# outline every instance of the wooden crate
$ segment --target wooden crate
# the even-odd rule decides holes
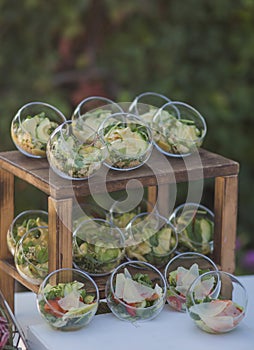
[[[48,196],[49,230],[49,271],[64,267],[72,267],[72,233],[70,229],[72,222],[72,213],[73,199],[77,197],[84,197],[90,194],[91,184],[94,192],[101,193],[105,190],[105,182],[99,173],[87,181],[73,181],[65,180],[54,174],[50,169],[47,159],[31,159],[16,151],[0,152],[0,196],[1,200],[0,207],[0,287],[10,306],[14,309],[14,285],[15,279],[34,292],[38,292],[38,286],[32,285],[23,279],[16,270],[11,255],[8,250],[6,239],[6,234],[14,215],[14,180],[16,176],[42,191]],[[200,157],[188,156],[188,167],[185,160],[181,158],[171,158],[161,157],[155,148],[148,164],[137,169],[127,172],[108,171],[106,179],[106,187],[108,192],[125,189],[127,183],[131,180],[138,180],[144,187],[148,187],[148,195],[150,200],[156,197],[156,189],[160,186],[168,186],[174,182],[178,183],[198,180],[202,178],[213,178],[215,189],[214,207],[215,221],[214,250],[212,257],[220,269],[233,273],[235,266],[235,247],[237,212],[238,182],[239,163],[202,149],[198,152]],[[100,290],[103,294],[105,278],[96,278]],[[65,224],[60,219],[64,214]],[[156,176],[153,170],[156,169]]]

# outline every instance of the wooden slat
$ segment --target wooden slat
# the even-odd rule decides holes
[[[38,292],[39,287],[38,285],[34,285],[25,280],[18,272],[15,267],[13,261],[7,260],[0,260],[0,264],[1,276],[3,272],[8,275],[8,276],[10,280],[13,284],[11,287],[13,288],[13,296],[14,298],[14,281],[16,280],[19,282],[28,289],[36,293]],[[9,298],[9,294],[12,294],[11,291],[12,289],[9,289],[9,292],[7,296],[7,302]],[[12,305],[10,304],[9,304],[10,306]],[[13,311],[13,306],[12,309]]]
[[[175,182],[183,182],[203,178],[234,175],[238,173],[239,167],[237,162],[227,159],[219,155],[201,149],[199,155],[194,155],[183,158],[172,158],[164,156],[156,150],[154,150],[151,157],[147,163],[141,167],[135,170],[125,172],[117,171],[113,171],[103,166],[99,172],[89,180],[79,181],[71,181],[62,179],[49,170],[47,159],[29,159],[17,151],[6,152],[0,153],[0,167],[11,172],[16,176],[35,186],[47,194],[55,198],[66,198],[74,195],[83,196],[89,195],[91,191],[91,186],[94,193],[100,193],[105,191],[105,181],[109,192],[120,190],[125,188],[127,183],[132,179],[137,179],[145,186],[155,186],[159,184],[163,184]]]
[[[0,169],[0,234],[0,259],[7,259],[11,257],[11,254],[8,249],[6,237],[8,229],[13,219],[14,215],[14,175],[2,169]],[[14,280],[3,270],[0,275],[0,289],[12,309],[14,309]]]
[[[72,267],[72,199],[68,199],[56,200],[49,196],[48,201],[49,229],[50,234],[49,237],[49,272],[64,267]]]
[[[215,194],[214,207],[215,221],[214,244],[214,259],[216,263],[220,264],[222,270],[233,273],[235,269],[235,248],[236,234],[237,216],[238,180],[238,175],[233,176],[221,177],[215,178]]]

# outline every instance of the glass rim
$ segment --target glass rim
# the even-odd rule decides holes
[[[22,236],[18,242],[16,247],[15,254],[16,255],[17,250],[20,246],[22,255],[27,263],[32,266],[37,270],[40,271],[45,271],[39,267],[38,267],[33,263],[29,260],[24,252],[22,244],[25,238],[27,238],[29,234],[33,233],[33,231],[42,229],[40,230],[47,229],[49,231],[48,227],[50,226],[46,225],[44,226],[42,226],[34,227],[30,229]]]

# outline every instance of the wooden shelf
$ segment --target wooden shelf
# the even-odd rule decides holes
[[[74,192],[76,196],[86,196],[90,194],[90,187],[92,186],[93,190],[98,193],[105,191],[104,178],[106,180],[107,192],[111,192],[123,189],[130,180],[139,180],[145,186],[155,186],[159,184],[168,184],[174,182],[185,182],[190,179],[195,180],[202,178],[213,178],[219,176],[228,176],[237,174],[239,171],[239,163],[202,149],[200,150],[199,154],[183,158],[173,158],[165,157],[155,149],[154,150],[147,164],[135,170],[129,171],[113,171],[103,166],[91,179],[82,181],[76,181],[64,180],[49,169],[49,165],[47,159],[32,159],[25,156],[18,151],[4,152],[0,154],[0,167],[36,187],[54,198],[63,198],[72,197]],[[105,178],[105,171],[108,176]]]
[[[238,191],[238,181],[239,163],[203,149],[199,153],[183,158],[172,158],[166,157],[154,149],[152,155],[147,163],[138,169],[130,171],[112,171],[104,166],[91,179],[83,181],[72,181],[63,179],[52,172],[46,159],[34,159],[26,157],[18,151],[0,152],[0,268],[1,272],[0,279],[0,288],[9,304],[14,310],[14,280],[18,281],[34,292],[38,291],[38,286],[34,286],[25,281],[18,273],[14,267],[13,260],[7,246],[6,237],[7,231],[14,216],[15,195],[14,190],[14,178],[17,177],[42,191],[48,196],[49,232],[49,272],[62,267],[72,267],[72,213],[74,197],[85,197],[89,195],[92,189],[93,193],[112,192],[125,189],[128,182],[129,188],[137,186],[137,181],[129,180],[138,180],[144,187],[148,187],[148,194],[154,194],[154,189],[160,185],[169,185],[175,183],[199,180],[205,178],[213,178],[215,187],[214,208],[215,219],[213,260],[221,269],[233,273],[235,266],[235,247]],[[100,290],[102,293],[105,285],[105,278],[95,278]]]

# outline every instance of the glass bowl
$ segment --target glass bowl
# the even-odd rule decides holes
[[[206,207],[200,204],[194,203],[186,203],[177,207],[173,212],[169,219],[175,228],[178,235],[178,246],[177,248],[178,252],[195,251],[207,255],[211,254],[213,252],[214,224],[214,213]]]
[[[206,256],[199,253],[193,252],[187,252],[178,255],[171,259],[166,266],[164,272],[164,276],[166,281],[167,287],[167,301],[170,306],[177,311],[186,312],[186,298],[187,292],[190,286],[195,279],[200,275],[206,272],[218,270],[216,265],[211,259]]]
[[[66,331],[79,329],[89,324],[93,318],[98,308],[99,300],[99,292],[96,283],[85,273],[77,269],[63,268],[52,272],[42,281],[37,296],[37,304],[38,310],[43,319],[52,327],[59,330]]]
[[[166,103],[171,101],[169,98],[161,94],[153,92],[143,92],[135,97],[129,108],[130,112],[137,115],[138,116],[143,120],[151,127],[152,127],[152,122],[155,115],[159,108],[163,106]]]
[[[152,212],[156,214],[158,213],[158,211],[155,205],[143,198],[141,200],[137,205],[136,203],[136,199],[135,195],[127,201],[123,200],[125,199],[115,201],[113,205],[111,207],[108,214],[108,218],[117,226],[122,229],[125,229],[130,221],[137,215],[146,212]]]
[[[105,150],[104,150],[96,132],[88,126],[86,126],[81,130],[70,120],[62,124],[57,128],[54,131],[50,137],[47,146],[47,157],[51,168],[56,174],[66,179],[73,180],[83,180],[95,174],[100,168],[104,159]]]
[[[119,104],[107,98],[99,96],[90,96],[81,101],[75,109],[72,116],[72,120],[78,125],[81,130],[86,125],[97,131],[101,123],[108,117],[113,114],[118,113],[123,111]]]
[[[15,264],[16,268],[19,273],[24,279],[32,284],[36,285],[40,284],[48,273],[48,226],[38,226],[40,227],[35,227],[27,231],[18,242],[16,246],[14,257]]]
[[[165,303],[166,293],[166,286],[165,281],[160,271],[149,263],[136,261],[130,261],[122,264],[116,268],[107,281],[105,291],[107,303],[113,314],[121,320],[133,322],[138,322],[147,321],[152,319],[159,315],[163,308]]]
[[[157,149],[162,153],[168,156],[175,157],[181,157],[189,155],[197,151],[202,144],[207,131],[207,128],[205,120],[197,110],[188,104],[181,102],[176,101],[172,102],[168,102],[158,110],[153,119],[152,127],[154,143]]]
[[[124,237],[120,229],[107,220],[101,219],[91,219],[82,221],[73,233],[73,262],[74,266],[88,273],[92,276],[101,276],[109,274],[119,265],[124,257],[125,250],[124,247]]]
[[[135,115],[128,113],[116,113],[105,119],[100,126],[98,132],[104,144],[108,150],[108,155],[105,160],[104,164],[110,168],[116,170],[125,171],[135,169],[143,165],[149,158],[151,154],[153,146],[152,141],[152,133],[147,124]]]
[[[48,224],[48,214],[46,211],[40,210],[28,210],[20,213],[15,217],[10,226],[7,233],[7,245],[9,250],[14,257],[15,250],[17,243],[21,238],[29,229],[40,226],[47,226]]]
[[[207,332],[216,334],[228,332],[238,326],[245,316],[247,305],[247,293],[245,288],[237,278],[231,274],[221,271],[211,271],[203,274],[196,279],[191,285],[187,294],[187,310],[190,317],[198,327]]]
[[[147,212],[143,212],[134,217],[129,223],[126,228],[127,234],[127,238],[125,242],[126,250],[126,256],[128,260],[137,260],[147,262],[157,267],[161,267],[168,263],[174,254],[178,242],[177,235],[174,228],[167,219],[157,214]]]
[[[46,158],[46,145],[51,134],[59,125],[66,121],[65,116],[55,107],[43,102],[31,102],[20,108],[13,119],[11,125],[11,136],[14,143],[18,150],[25,155],[34,158]]]

